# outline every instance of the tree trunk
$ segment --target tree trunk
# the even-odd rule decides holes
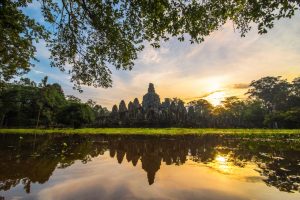
[[[1,127],[3,127],[4,120],[5,118],[5,114],[3,114],[1,119],[0,126]]]
[[[36,124],[36,128],[38,128],[39,124],[40,117],[41,109],[40,107],[38,114],[37,123]]]
[[[278,124],[276,120],[274,123],[274,128],[277,129],[278,129]]]

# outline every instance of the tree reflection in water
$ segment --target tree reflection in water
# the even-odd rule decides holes
[[[153,184],[155,180],[155,175],[160,168],[162,161],[167,165],[181,165],[185,163],[189,160],[207,165],[217,164],[219,168],[222,172],[228,172],[230,165],[243,168],[248,163],[255,163],[260,173],[264,178],[263,180],[267,185],[275,187],[282,191],[289,192],[299,191],[300,179],[300,144],[299,139],[291,140],[293,139],[242,139],[235,136],[226,135],[178,136],[124,136],[88,135],[42,135],[34,139],[34,136],[30,135],[20,137],[19,135],[2,135],[0,146],[0,190],[7,191],[21,183],[27,193],[30,193],[30,187],[31,183],[38,183],[42,184],[47,182],[56,168],[65,168],[73,164],[77,160],[81,160],[83,164],[89,162],[92,158],[103,154],[108,150],[110,157],[117,159],[120,164],[126,160],[136,166],[140,160],[142,169],[147,173],[149,185]]]

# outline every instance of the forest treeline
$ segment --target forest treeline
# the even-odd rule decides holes
[[[268,76],[251,82],[247,94],[248,98],[243,100],[234,96],[226,98],[221,105],[214,106],[204,99],[199,99],[186,103],[182,100],[177,98],[172,99],[167,98],[161,103],[159,97],[155,92],[153,84],[149,85],[148,93],[144,95],[142,104],[137,98],[127,104],[122,100],[118,106],[114,105],[111,111],[91,100],[84,103],[77,97],[65,95],[60,85],[56,83],[50,85],[46,76],[39,84],[27,78],[22,78],[18,81],[7,83],[1,83],[0,88],[0,126],[9,128],[12,127],[39,127],[43,128],[54,127],[72,127],[76,128],[83,127],[198,127],[203,128],[207,127],[232,128],[300,128],[300,77],[296,78],[291,82],[279,77],[272,77]]]

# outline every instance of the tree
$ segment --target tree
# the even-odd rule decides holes
[[[24,86],[30,86],[35,87],[37,86],[36,83],[28,78],[21,77],[20,80],[15,82],[16,84]],[[45,76],[43,80],[48,79],[48,77],[46,78]],[[47,83],[47,80],[46,81]]]
[[[174,98],[173,101],[176,105],[176,110],[175,114],[176,116],[176,121],[178,125],[182,125],[186,119],[187,111],[184,105],[184,103],[181,99],[177,98]]]
[[[182,0],[163,0],[149,1],[145,0],[135,1],[126,0],[104,1],[69,0],[56,1],[50,0],[38,0],[41,4],[41,10],[47,23],[52,25],[51,32],[47,32],[46,28],[24,14],[23,8],[27,6],[30,0],[15,1],[5,0],[0,2],[0,53],[0,70],[2,78],[8,79],[22,71],[27,72],[32,64],[31,60],[36,50],[32,42],[37,39],[46,39],[51,52],[52,66],[65,70],[65,65],[69,63],[72,67],[70,71],[72,81],[78,88],[82,84],[104,87],[112,86],[111,71],[108,66],[114,66],[118,69],[132,69],[138,52],[142,50],[146,41],[150,42],[153,47],[158,47],[161,40],[167,41],[170,37],[176,37],[182,42],[186,35],[191,43],[203,41],[205,37],[222,26],[229,20],[233,22],[236,29],[240,30],[242,37],[248,32],[253,24],[257,24],[259,34],[265,33],[274,26],[274,21],[283,18],[290,18],[300,6],[300,2],[295,0],[267,1],[233,1],[211,0],[206,1]]]
[[[189,102],[189,107],[193,107],[193,112],[190,108],[190,110],[194,116],[194,120],[196,125],[202,127],[208,127],[209,125],[209,121],[211,120],[211,116],[213,107],[207,100],[203,99],[199,99],[191,102]]]
[[[28,3],[32,1],[28,0],[21,0],[17,1],[7,0],[2,0],[0,3],[0,80],[4,80],[8,81],[15,75],[21,75],[28,72],[33,65],[32,61],[38,60],[35,57],[36,48],[33,43],[39,41],[39,39],[43,39],[48,40],[49,32],[44,29],[46,28],[24,14],[23,8],[27,7]]]
[[[97,105],[94,101],[90,100],[87,103],[92,109],[94,111],[95,119],[95,123],[94,125],[99,127],[100,126],[107,125],[108,121],[109,120],[107,120],[111,113],[110,113],[106,107],[102,107],[101,105]]]
[[[286,103],[290,94],[290,85],[286,80],[282,80],[280,76],[276,77],[271,77],[267,76],[255,81],[252,81],[250,85],[251,88],[248,90],[247,94],[249,94],[251,98],[255,98],[261,100],[266,108],[267,108],[269,112],[272,112],[284,109],[287,107]]]
[[[89,100],[85,103],[93,109],[97,104],[96,103],[96,102],[91,99],[87,99]]]
[[[193,106],[188,106],[188,109],[187,122],[186,124],[189,126],[194,126],[195,124],[195,111]]]
[[[46,92],[47,88],[46,90],[48,80],[48,76],[46,76],[41,80],[41,84],[40,82],[39,86],[41,89],[39,91],[39,97],[37,101],[37,104],[39,108],[38,111],[37,121],[36,124],[36,128],[38,128],[40,119],[40,116],[44,106],[44,104],[46,100]]]
[[[75,128],[79,128],[83,126],[84,124],[88,124],[93,122],[95,117],[93,112],[91,108],[87,105],[86,104],[74,103],[69,103],[61,109],[57,116],[58,119],[60,123],[67,125],[70,125]]]
[[[67,101],[75,103],[81,103],[81,99],[79,99],[79,98],[72,95],[67,95],[66,97]]]
[[[284,124],[283,127],[294,128],[300,128],[300,107],[293,109],[285,112],[283,115],[284,120]]]
[[[212,111],[214,123],[214,127],[228,127],[226,123],[227,119],[226,114],[226,110],[223,105],[219,105],[215,107],[214,108]]]
[[[226,121],[227,126],[230,127],[242,127],[243,125],[243,113],[245,109],[245,105],[243,101],[241,101],[238,97],[234,96],[230,96],[232,97],[228,97],[222,102],[225,109]]]
[[[169,122],[172,124],[176,122],[176,117],[177,107],[175,102],[173,101],[172,100],[170,105],[169,112]]]
[[[52,125],[56,122],[55,117],[59,109],[67,103],[65,99],[64,93],[61,87],[58,83],[50,84],[47,83],[49,77],[45,76],[41,81],[41,83],[39,83],[39,87],[36,89],[38,89],[36,93],[37,98],[36,100],[36,104],[38,108],[38,111],[36,123],[36,128],[39,126],[41,117],[44,122],[42,123],[47,126]]]
[[[18,111],[20,107],[20,103],[19,98],[20,100],[20,94],[19,90],[18,90],[10,84],[5,84],[5,85],[3,88],[3,89],[0,94],[0,113],[1,117],[0,122],[0,127],[4,126],[4,123],[5,119],[9,113],[10,112]]]
[[[300,97],[300,77],[295,78],[292,82],[292,90],[294,95],[298,97]]]
[[[288,105],[289,105],[291,109],[292,108],[300,107],[300,77],[297,78],[296,78],[292,81],[291,88],[291,96],[290,94]]]
[[[249,100],[245,102],[245,106],[243,112],[243,117],[245,121],[245,126],[247,127],[260,128],[264,126],[263,121],[264,123],[265,114],[266,116],[267,112],[265,108],[260,100]]]
[[[48,126],[49,125],[54,125],[55,122],[56,124],[56,115],[58,112],[67,102],[65,98],[64,93],[60,85],[56,83],[52,84],[49,84],[45,86],[47,87],[41,88],[43,97],[42,100],[44,101],[42,102],[43,106],[42,119],[45,121],[42,123]]]

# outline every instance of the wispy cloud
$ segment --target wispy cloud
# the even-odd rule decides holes
[[[234,89],[245,89],[249,88],[249,83],[236,83],[238,84],[233,84],[232,87]]]
[[[33,69],[32,71],[37,74],[45,74],[47,73],[37,70]]]
[[[215,90],[215,91],[203,94],[204,95],[193,97],[184,98],[181,100],[189,101],[198,100],[199,99],[203,99],[209,96],[219,92],[223,92],[225,90]]]

